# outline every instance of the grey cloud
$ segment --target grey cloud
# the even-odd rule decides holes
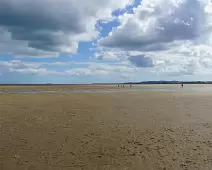
[[[85,31],[80,15],[75,15],[78,13],[77,9],[73,6],[74,2],[68,1],[57,2],[48,0],[36,0],[38,1],[20,0],[15,1],[9,0],[4,0],[0,2],[0,23],[1,25],[21,31],[28,31],[49,30],[58,31],[62,30],[68,32],[79,33]],[[75,21],[74,23],[70,21]]]
[[[87,31],[84,25],[85,22],[83,17],[78,12],[71,2],[72,1],[68,1],[58,2],[46,0],[31,1],[21,0],[16,1],[10,0],[4,0],[0,2],[0,26],[7,29],[11,34],[11,38],[14,40],[23,40],[27,41],[30,47],[44,50],[49,51],[56,51],[59,50],[54,48],[60,45],[67,45],[68,35],[74,34],[78,34],[83,33]],[[65,36],[57,35],[58,30],[62,32],[67,35]]]
[[[26,41],[17,40],[13,40],[11,37],[11,33],[10,33],[4,29],[3,30],[0,26],[0,54],[4,54],[5,53],[12,55],[18,58],[27,57],[38,57],[43,58],[56,57],[60,54],[58,52],[54,51],[48,51],[40,49],[38,49],[30,47],[28,42]]]
[[[137,67],[145,67],[143,68],[148,67],[154,67],[154,65],[152,59],[148,57],[143,56],[145,55],[142,55],[138,56],[130,56],[129,59],[130,62]]]
[[[118,2],[114,2],[113,0],[88,0],[86,1],[72,0],[11,0],[0,0],[0,32],[1,36],[5,34],[10,34],[8,41],[16,41],[25,46],[21,46],[22,50],[17,49],[12,51],[13,53],[20,52],[26,53],[28,47],[40,51],[35,56],[48,52],[62,52],[77,53],[78,42],[91,41],[98,36],[98,30],[96,29],[96,25],[99,20],[109,19],[112,15],[112,12],[116,10],[125,8],[127,5],[132,4],[132,0],[122,0]],[[1,48],[1,39],[0,41],[0,51],[7,52],[11,50]],[[7,46],[10,44],[7,41]]]
[[[204,27],[208,24],[206,20],[207,18],[205,11],[205,3],[199,0],[192,0],[174,1],[168,2],[164,0],[160,1],[154,1],[156,5],[152,5],[150,1],[144,0],[140,3],[144,4],[148,2],[150,10],[147,12],[144,5],[140,6],[132,17],[127,20],[127,22],[122,25],[116,30],[112,31],[112,34],[105,38],[99,41],[100,46],[108,48],[115,48],[123,50],[128,50],[151,51],[159,51],[166,50],[170,47],[166,46],[175,41],[195,40],[212,29]],[[143,28],[146,27],[146,30]]]

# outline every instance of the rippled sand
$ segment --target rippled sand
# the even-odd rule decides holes
[[[124,93],[95,94],[45,95],[0,95],[0,170],[13,170],[34,169],[39,170],[82,169],[99,170],[103,169],[112,170],[134,169],[157,170],[204,169],[211,169],[212,165],[212,94],[190,93],[129,93]]]

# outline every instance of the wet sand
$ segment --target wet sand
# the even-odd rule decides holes
[[[132,85],[132,87],[129,86],[131,85],[125,85],[124,88],[120,87],[117,86],[119,85],[66,85],[55,85],[47,86],[49,85],[39,86],[0,86],[0,92],[20,92],[25,91],[44,92],[53,92],[57,91],[59,92],[63,91],[82,90],[90,90],[94,89],[98,90],[117,89],[134,89],[132,88],[141,89],[177,89],[181,87],[180,84],[168,84],[166,85]],[[200,85],[197,84],[193,85],[184,85],[184,87],[188,88],[192,87],[190,88],[212,88],[212,84],[202,84]]]
[[[61,170],[71,169],[76,170],[80,169],[91,170],[122,170],[126,169],[133,170],[166,170],[191,170],[206,170],[211,169],[212,165],[212,94],[202,93],[128,93],[94,94],[72,94],[68,95],[64,94],[16,95],[0,95],[0,170],[21,170],[25,169],[42,170]]]

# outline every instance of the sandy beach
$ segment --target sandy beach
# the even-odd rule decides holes
[[[99,90],[119,89],[123,89],[122,87],[118,87],[118,85],[70,85],[62,85],[64,86],[59,85],[55,85],[49,86],[48,85],[42,86],[35,86],[31,85],[33,86],[0,86],[0,92],[12,92],[31,91],[39,92],[52,91],[56,91],[60,92],[63,91],[82,90],[88,90],[92,89]],[[174,84],[150,85],[132,85],[132,88],[130,86],[129,84],[126,84],[124,88],[125,89],[133,89],[131,88],[141,89],[175,89],[180,88],[180,84]],[[212,88],[212,84],[196,84],[192,85],[184,85],[184,87],[189,88]],[[123,84],[118,84],[121,85]]]
[[[212,93],[173,93],[169,92],[165,93],[161,92],[153,93],[127,93],[81,94],[41,94],[31,95],[11,94],[13,95],[0,94],[0,170],[64,170],[68,169],[79,170],[165,170],[207,170],[212,169]],[[50,91],[72,89],[78,87],[0,87],[0,91],[18,91],[29,90],[33,88],[39,90],[43,88]],[[113,86],[106,86],[102,87],[98,86],[97,88],[118,88]]]

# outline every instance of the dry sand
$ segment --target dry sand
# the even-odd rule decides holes
[[[62,95],[58,94],[26,95],[0,95],[0,170],[64,170],[69,169],[78,170],[122,170],[126,169],[133,170],[182,170],[207,170],[212,169],[212,94],[188,93],[144,93],[132,94],[127,93],[89,94],[80,94]]]

